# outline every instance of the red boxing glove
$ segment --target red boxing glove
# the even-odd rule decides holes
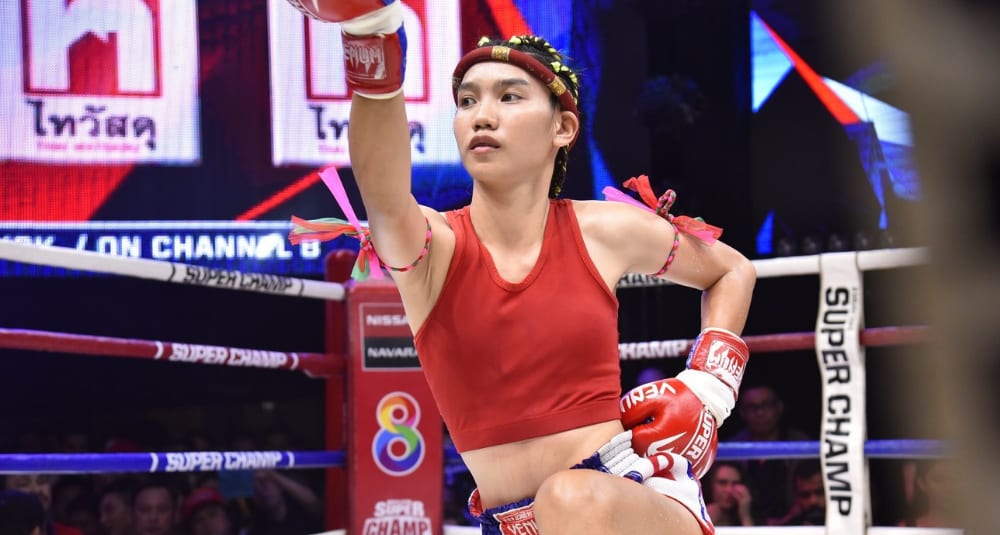
[[[307,16],[323,22],[343,22],[363,16],[378,10],[392,3],[392,0],[287,0],[290,4]]]
[[[715,418],[720,427],[733,409],[749,357],[749,351],[745,342],[734,333],[718,328],[705,328],[695,341],[687,362],[687,369],[678,374],[677,378],[685,383],[705,405]]]
[[[401,92],[405,71],[407,41],[403,25],[403,8],[401,0],[288,0],[298,11],[318,21],[341,23],[347,85],[352,91],[368,98],[383,99],[391,98]]]
[[[339,23],[358,18],[376,11],[390,4],[394,0],[287,0],[291,5],[310,18],[325,22],[334,22]]]
[[[675,377],[645,384],[632,389],[621,398],[620,405],[623,426],[632,432],[632,447],[638,454],[649,457],[667,452],[681,455],[690,461],[695,478],[701,478],[714,461],[717,449],[718,436],[716,419],[689,387]]]

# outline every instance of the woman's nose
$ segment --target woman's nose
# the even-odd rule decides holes
[[[474,118],[474,130],[491,129],[495,129],[497,124],[493,107],[489,104],[485,102],[481,102],[477,107],[476,114]]]

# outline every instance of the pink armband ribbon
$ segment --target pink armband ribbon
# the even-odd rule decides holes
[[[351,205],[336,168],[328,167],[319,172],[320,178],[330,191],[348,221],[336,218],[325,218],[305,220],[292,215],[293,227],[289,234],[288,238],[292,244],[298,244],[305,240],[329,241],[343,235],[357,238],[360,242],[360,249],[351,275],[354,280],[362,281],[371,278],[378,280],[383,279],[380,261],[372,243],[369,230],[362,226]]]
[[[640,175],[637,177],[633,177],[624,182],[623,186],[638,193],[645,204],[641,203],[622,191],[610,186],[605,187],[602,191],[606,200],[622,202],[633,205],[652,212],[672,223],[679,231],[692,236],[707,244],[712,245],[721,235],[724,229],[706,223],[702,219],[685,216],[675,216],[668,211],[676,200],[676,194],[671,188],[658,198],[653,191],[647,175]]]

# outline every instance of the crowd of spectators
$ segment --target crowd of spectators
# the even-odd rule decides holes
[[[66,475],[22,473],[0,476],[0,533],[7,535],[191,535],[307,535],[323,531],[322,473],[315,470],[260,470],[177,473],[111,473]],[[15,451],[35,453],[55,452],[72,453],[98,452],[125,453],[143,451],[140,443],[124,437],[101,438],[99,447],[90,446],[99,439],[77,431],[59,434],[24,431],[15,438]],[[145,451],[273,450],[289,449],[290,441],[282,430],[273,430],[257,436],[241,435],[219,445],[200,435],[171,444],[157,444]]]
[[[109,473],[60,475],[46,474],[10,474],[0,477],[0,533],[21,534],[16,526],[30,525],[41,517],[40,535],[307,535],[323,531],[323,472],[319,470],[257,470],[158,474]],[[826,516],[821,467],[817,459],[797,460],[749,459],[737,461],[718,461],[702,481],[707,507],[718,526],[823,525]],[[158,443],[125,435],[95,436],[79,430],[47,431],[24,429],[0,442],[2,450],[27,453],[56,452],[73,453],[96,452],[263,450],[315,449],[315,444],[299,448],[286,429],[275,428],[218,438],[195,432],[183,437],[161,438]],[[958,527],[950,497],[954,483],[947,459],[899,462],[887,475],[895,480],[888,485],[901,495],[892,508],[881,510],[875,524],[929,527]],[[721,441],[817,440],[813,434],[789,426],[784,417],[785,404],[775,387],[764,384],[747,384]],[[471,525],[475,522],[466,512],[466,501],[475,485],[458,458],[446,458],[443,495],[445,523]],[[635,375],[636,381],[663,377],[662,371],[650,367]]]

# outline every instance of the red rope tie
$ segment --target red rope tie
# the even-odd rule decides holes
[[[722,234],[723,229],[706,223],[700,218],[693,218],[686,216],[675,216],[668,212],[676,200],[676,194],[672,189],[668,189],[663,195],[657,197],[654,193],[646,175],[631,178],[624,182],[623,186],[638,193],[644,204],[637,202],[630,196],[612,187],[605,187],[603,191],[606,199],[627,203],[650,211],[667,220],[675,230],[673,243],[666,261],[658,272],[654,276],[662,275],[667,271],[674,260],[680,243],[679,235],[683,232],[709,245],[713,244]]]
[[[673,189],[668,189],[664,194],[657,198],[652,189],[647,175],[640,175],[637,177],[633,177],[624,182],[623,186],[638,193],[640,197],[651,211],[675,225],[679,231],[692,236],[707,244],[712,245],[721,235],[724,229],[709,224],[700,218],[694,218],[687,216],[675,216],[668,212],[676,200],[676,194]]]
[[[287,237],[292,244],[298,244],[305,240],[329,241],[342,235],[357,238],[360,243],[360,249],[351,275],[354,280],[362,281],[371,278],[379,279],[383,277],[381,267],[397,272],[411,271],[428,253],[431,242],[432,232],[429,220],[425,217],[426,232],[424,245],[416,260],[405,266],[399,267],[391,266],[381,261],[374,247],[369,229],[361,224],[351,206],[338,173],[335,167],[330,167],[320,171],[320,178],[328,188],[348,220],[333,218],[325,218],[306,220],[292,215],[293,228]]]
[[[357,238],[360,243],[358,255],[351,277],[357,280],[365,280],[374,273],[370,266],[379,266],[380,263],[371,240],[369,230],[363,227],[359,228],[346,221],[336,218],[323,218],[312,220],[306,220],[293,215],[291,219],[294,226],[287,237],[294,246],[306,240],[329,241],[342,235]]]

